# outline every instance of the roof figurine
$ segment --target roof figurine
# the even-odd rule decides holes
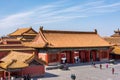
[[[97,29],[95,29],[95,33],[97,34]]]
[[[43,26],[40,26],[39,31],[42,31],[43,30]]]

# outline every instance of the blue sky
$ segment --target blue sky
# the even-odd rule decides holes
[[[38,31],[40,26],[43,26],[45,30],[46,29],[65,30],[84,31],[94,31],[94,29],[97,29],[99,35],[100,34],[102,36],[109,36],[113,34],[114,32],[115,29],[116,31],[119,27],[120,29],[120,1],[118,0],[0,0],[0,36],[6,35],[14,31],[19,28],[29,27],[33,26],[31,27],[37,31]]]

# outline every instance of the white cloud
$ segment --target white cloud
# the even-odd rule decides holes
[[[29,18],[29,16],[33,13],[31,12],[27,12],[25,13],[21,13],[8,16],[5,18],[0,20],[0,25],[2,28],[9,27],[14,27],[16,25],[20,25],[25,23],[25,20]]]
[[[57,2],[42,6],[40,6],[36,8],[29,11],[23,12],[20,13],[7,16],[4,18],[0,20],[0,26],[3,28],[14,27],[24,25],[32,25],[50,23],[62,21],[70,20],[78,18],[82,18],[91,16],[101,14],[101,13],[104,14],[108,12],[113,12],[118,11],[120,10],[119,6],[120,8],[120,2],[109,4],[105,3],[104,0],[100,1],[92,2],[90,2],[82,4],[80,4],[74,5],[76,4],[69,6],[71,5],[66,6],[66,7],[63,6],[67,3],[70,4],[67,2],[65,1],[61,2]]]

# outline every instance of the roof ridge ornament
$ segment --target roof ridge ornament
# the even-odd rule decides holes
[[[43,26],[40,26],[39,30],[42,31],[43,31]]]
[[[40,26],[39,30],[39,34],[40,33],[42,37],[45,42],[45,43],[44,47],[48,47],[46,46],[50,45],[50,43],[46,38],[43,33],[43,26]]]
[[[94,29],[94,30],[97,35],[97,29]]]

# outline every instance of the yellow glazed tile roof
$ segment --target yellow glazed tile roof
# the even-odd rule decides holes
[[[95,32],[85,32],[69,31],[64,31],[48,30],[41,30],[34,40],[33,39],[33,44],[31,46],[35,47],[39,47],[40,48],[46,46],[46,47],[55,48],[63,48],[78,47],[106,47],[110,46],[109,43],[102,38]],[[45,44],[43,45],[38,45],[34,44],[37,42],[37,44]]]
[[[18,29],[14,32],[8,35],[21,35],[25,32],[29,30],[31,28],[20,28],[22,29]]]
[[[32,54],[21,52],[11,51],[7,56],[1,59],[2,63],[0,63],[0,67],[5,69],[12,68],[21,68],[29,66],[27,65],[29,64],[25,61],[29,61],[27,60],[31,61],[28,59],[33,59],[34,58],[34,54]]]
[[[113,54],[117,54],[120,55],[120,47],[118,46],[113,46],[114,48],[112,51]]]
[[[105,37],[104,39],[112,45],[114,46],[115,45],[120,45],[120,37]]]
[[[88,32],[56,32],[48,31],[44,31],[43,33],[46,38],[48,41],[49,42],[54,46],[52,47],[99,47],[106,46],[110,46],[109,43],[104,40],[97,34],[93,32],[94,33],[90,32],[92,33]]]
[[[14,32],[8,35],[11,36],[18,36],[21,35],[19,36],[24,35],[29,35],[34,36],[38,33],[36,31],[31,28],[22,28],[18,29]],[[26,33],[29,31],[31,30],[34,31],[30,33]],[[33,34],[33,32],[34,32],[34,33]]]

